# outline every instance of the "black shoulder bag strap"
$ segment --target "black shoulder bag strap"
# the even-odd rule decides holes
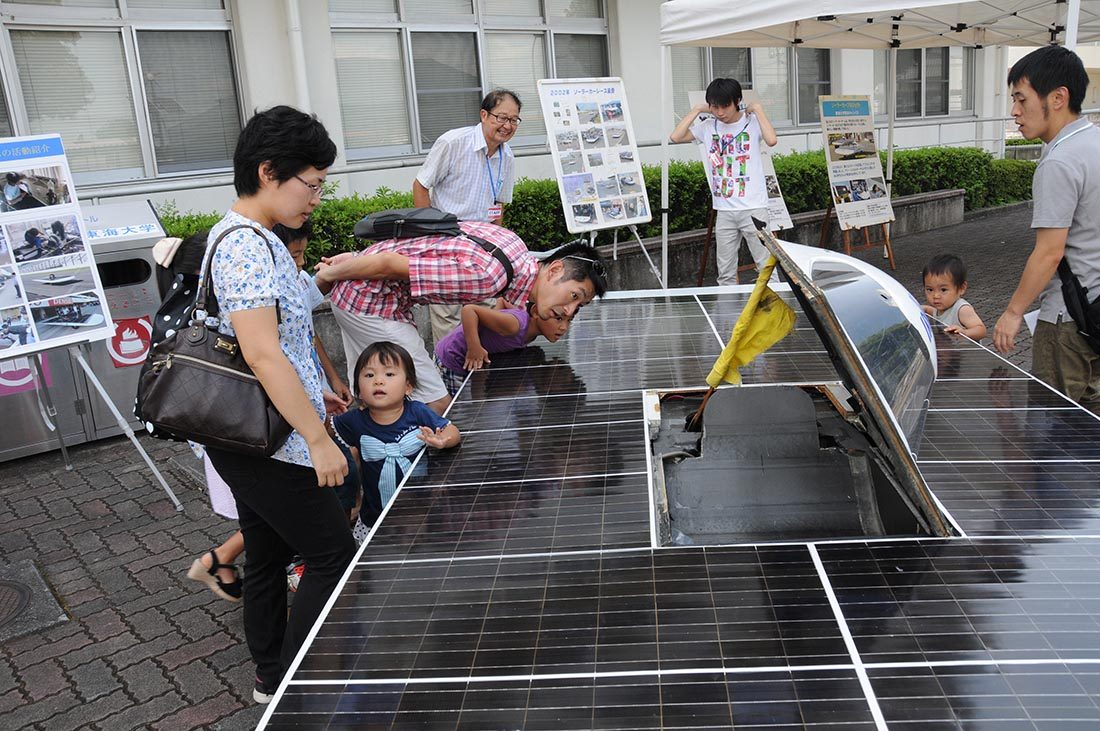
[[[463,236],[473,242],[496,259],[502,266],[506,274],[506,281],[503,287],[495,296],[500,297],[509,289],[514,279],[514,269],[512,264],[505,253],[497,246],[478,236],[468,233],[464,233]]]
[[[250,229],[262,238],[267,246],[272,259],[273,269],[277,266],[274,251],[270,242],[264,234],[254,226],[246,224],[239,224],[226,229],[216,238],[206,254],[206,259],[202,277],[199,283],[193,312],[195,316],[201,312],[204,320],[207,316],[217,317],[220,310],[213,288],[212,273],[213,260],[217,247],[228,234],[241,229]],[[276,298],[275,307],[276,307],[277,323],[281,324],[281,311],[278,298]]]

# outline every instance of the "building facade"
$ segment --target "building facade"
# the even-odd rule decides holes
[[[872,94],[884,146],[889,84],[897,84],[896,145],[901,148],[934,145],[979,145],[998,151],[1008,107],[1004,48],[900,50],[895,80],[887,79],[886,52],[865,50],[673,48],[671,82],[675,113],[660,109],[659,0],[27,0],[0,3],[0,66],[3,100],[0,134],[62,133],[83,201],[139,197],[174,201],[181,210],[219,210],[232,199],[230,164],[237,132],[251,111],[285,102],[313,112],[325,123],[341,151],[332,173],[340,194],[371,194],[380,186],[406,191],[432,142],[447,128],[475,123],[482,93],[498,85],[516,90],[524,101],[523,122],[513,142],[519,177],[551,177],[553,173],[535,88],[539,77],[622,76],[644,162],[658,161],[660,140],[689,107],[688,95],[716,75],[733,75],[760,94],[780,135],[780,152],[821,148],[816,99],[819,94]],[[699,159],[692,145],[671,147],[674,159]]]

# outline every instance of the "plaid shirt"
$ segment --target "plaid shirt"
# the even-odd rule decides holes
[[[354,280],[338,282],[331,291],[331,304],[349,313],[413,323],[412,304],[463,304],[481,301],[499,295],[519,306],[526,303],[538,272],[538,264],[519,237],[512,231],[486,222],[464,221],[459,224],[463,231],[479,237],[501,249],[513,266],[514,277],[508,289],[501,294],[507,275],[501,263],[491,254],[467,238],[436,235],[407,239],[394,239],[378,242],[357,255],[393,252],[409,257],[410,280]]]

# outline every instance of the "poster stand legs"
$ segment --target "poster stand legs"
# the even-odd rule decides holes
[[[33,363],[36,379],[35,384],[36,390],[43,400],[46,416],[53,420],[53,430],[56,436],[65,466],[66,471],[73,471],[73,465],[64,442],[62,431],[56,420],[57,414],[41,364],[42,353],[29,356],[29,360]]]
[[[645,257],[653,274],[657,278],[658,284],[661,289],[665,289],[665,280],[657,268],[645,246],[639,233],[636,225],[630,224],[629,229],[635,238],[641,251]]]
[[[850,256],[853,251],[862,251],[876,246],[880,243],[883,247],[883,258],[889,261],[891,270],[896,270],[889,230],[889,223],[878,224],[882,238],[880,242],[871,242],[870,227],[863,227],[859,229],[864,244],[853,249],[851,241],[851,229],[842,229],[841,234],[845,254]],[[831,218],[835,210],[835,205],[830,201],[823,219],[819,236],[819,248],[827,248],[831,231]]]
[[[69,346],[70,356],[80,365],[88,380],[94,387],[115,418],[119,426],[132,443],[174,505],[177,512],[183,512],[183,507],[149,456],[140,444],[128,422],[121,414],[84,356],[87,344]]]

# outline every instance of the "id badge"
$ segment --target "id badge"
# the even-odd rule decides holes
[[[488,207],[487,212],[487,220],[492,221],[501,218],[503,209],[502,204],[497,203]]]
[[[723,159],[722,155],[716,152],[712,152],[709,156],[710,162],[713,169],[718,169],[722,167],[723,163]]]

